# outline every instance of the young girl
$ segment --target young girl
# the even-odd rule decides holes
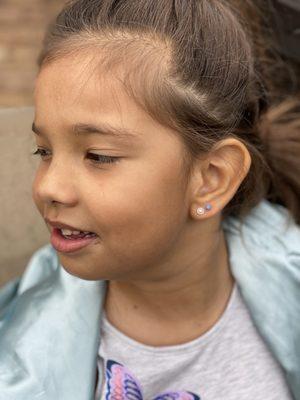
[[[272,106],[278,96],[265,79],[265,70],[256,58],[257,52],[251,32],[233,2],[217,0],[78,0],[67,4],[49,31],[40,58],[40,69],[36,82],[33,130],[41,159],[33,184],[33,199],[51,234],[51,242],[33,255],[23,275],[4,286],[0,293],[0,400],[6,400],[133,400],[199,399],[204,400],[275,400],[300,399],[300,213],[299,118],[292,100]]]

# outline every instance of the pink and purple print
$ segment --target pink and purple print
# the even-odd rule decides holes
[[[121,364],[112,360],[108,360],[106,367],[106,391],[105,400],[144,400],[141,386],[138,381],[128,369]],[[200,397],[190,392],[182,391],[167,391],[158,395],[152,399],[155,400],[201,400]]]

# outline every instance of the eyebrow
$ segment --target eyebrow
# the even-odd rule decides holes
[[[129,131],[122,127],[113,127],[112,125],[105,123],[95,125],[84,123],[78,123],[73,125],[71,129],[72,133],[78,136],[90,135],[95,134],[99,135],[112,137],[121,140],[131,141],[140,139],[140,136],[138,136],[138,132],[132,133],[135,131]],[[36,135],[41,136],[45,135],[42,128],[36,126],[35,121],[32,124],[32,130]]]

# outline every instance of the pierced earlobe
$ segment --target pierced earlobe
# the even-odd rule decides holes
[[[212,205],[209,203],[208,203],[204,206],[206,207],[198,207],[196,211],[197,215],[203,215],[206,211],[210,211],[212,209]]]
[[[199,209],[198,207],[196,211],[197,215],[203,215],[205,213],[205,209],[201,207],[199,207]]]

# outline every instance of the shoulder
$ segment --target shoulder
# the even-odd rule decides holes
[[[250,212],[243,222],[234,217],[227,218],[223,225],[228,249],[228,258],[231,270],[245,300],[256,314],[268,313],[274,316],[274,309],[284,310],[286,317],[294,318],[295,312],[300,313],[300,226],[296,224],[286,208],[263,200],[257,207]]]

